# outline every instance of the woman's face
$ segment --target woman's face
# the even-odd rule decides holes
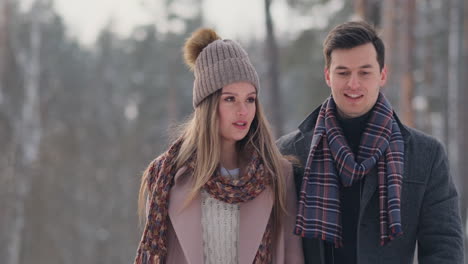
[[[237,82],[228,85],[222,88],[218,109],[219,119],[219,128],[221,139],[224,143],[234,143],[244,138],[248,132],[256,112],[256,104],[257,94],[256,89],[252,84],[245,82]]]

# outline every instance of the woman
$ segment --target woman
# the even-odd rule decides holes
[[[199,29],[187,40],[184,47],[185,61],[194,72],[193,105],[195,109],[193,116],[183,129],[181,135],[166,152],[153,161],[142,176],[139,199],[140,214],[146,208],[146,224],[134,263],[303,263],[300,238],[293,235],[296,207],[296,196],[293,184],[291,165],[282,158],[275,144],[266,120],[257,99],[259,84],[257,73],[250,62],[247,53],[234,41],[221,39],[213,30]]]

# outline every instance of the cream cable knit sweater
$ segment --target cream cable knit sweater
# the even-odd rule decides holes
[[[202,225],[203,243],[205,264],[217,264],[221,263],[226,264],[238,264],[239,219],[240,212],[239,209],[239,205],[226,203],[218,200],[210,196],[206,191],[202,191],[201,202],[202,200]],[[239,178],[239,169],[235,169],[227,171],[225,168],[221,168],[221,175],[225,177],[230,177]]]

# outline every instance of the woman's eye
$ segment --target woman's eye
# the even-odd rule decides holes
[[[226,102],[231,102],[235,101],[235,98],[231,96],[227,97],[224,99]]]
[[[248,101],[246,102],[253,103],[257,100],[255,99],[257,98],[251,97],[246,100]]]

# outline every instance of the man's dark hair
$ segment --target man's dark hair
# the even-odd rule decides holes
[[[366,22],[362,21],[358,22],[347,22],[337,26],[328,33],[323,45],[323,50],[325,58],[326,68],[329,69],[331,62],[331,54],[333,50],[340,49],[349,49],[372,42],[377,54],[377,59],[381,71],[383,69],[385,60],[385,48],[382,39],[377,34],[374,28]]]

